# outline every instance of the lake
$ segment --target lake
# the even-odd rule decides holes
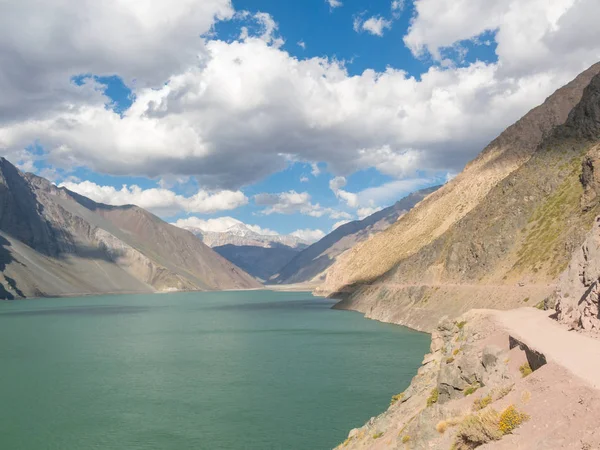
[[[348,432],[386,409],[391,396],[407,388],[429,346],[430,336],[397,326],[367,320],[357,313],[330,309],[334,302],[299,292],[246,291],[242,292],[186,293],[25,300],[0,303],[0,447],[7,450],[66,450],[309,449],[329,449],[345,439]]]

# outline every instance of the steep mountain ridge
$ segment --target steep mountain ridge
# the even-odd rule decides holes
[[[582,241],[598,209],[594,187],[581,176],[584,167],[597,161],[598,121],[598,94],[600,90],[600,64],[596,64],[553,95],[493,141],[457,178],[429,197],[386,231],[346,253],[328,272],[325,291],[346,297],[337,307],[359,310],[374,318],[406,324],[421,329],[430,330],[442,315],[457,315],[472,307],[510,308],[528,302],[537,302],[552,292],[551,284],[568,262],[571,253]],[[448,208],[453,199],[457,202],[454,208]]]
[[[273,282],[279,284],[303,283],[312,281],[318,283],[324,275],[324,271],[336,261],[337,257],[355,245],[386,229],[393,224],[404,214],[429,195],[441,187],[435,186],[412,193],[389,207],[375,213],[361,220],[350,222],[339,227],[317,242],[305,249],[296,256],[285,266],[281,269],[279,275]]]
[[[171,290],[201,290],[235,288],[253,288],[261,286],[254,279],[211,250],[190,233],[166,223],[143,209],[133,206],[114,207],[98,203],[62,188],[58,188],[48,181],[32,174],[23,174],[5,159],[0,157],[0,224],[2,272],[3,298],[123,292],[149,292]]]

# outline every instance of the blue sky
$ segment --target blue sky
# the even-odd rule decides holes
[[[72,3],[69,18],[58,4],[11,11],[13,23],[43,19],[48,27],[27,34],[7,23],[14,47],[3,57],[16,68],[2,79],[4,91],[14,93],[0,103],[0,151],[24,170],[33,171],[101,202],[138,203],[170,221],[194,218],[199,226],[209,219],[229,217],[279,233],[318,237],[343,221],[354,220],[389,205],[417,189],[447,182],[504,128],[600,56],[597,46],[579,46],[572,16],[585,18],[582,5],[563,0],[550,7],[540,0],[498,2],[492,14],[484,0],[305,0],[297,3],[272,0],[178,0],[168,4],[147,0],[134,4]],[[572,58],[568,68],[555,61]],[[567,49],[551,43],[573,42]],[[43,44],[38,50],[28,39]],[[537,26],[523,27],[534,19]]]

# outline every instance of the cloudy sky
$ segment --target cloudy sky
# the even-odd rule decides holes
[[[447,181],[501,131],[566,82],[600,58],[599,0],[254,0],[14,0],[0,3],[0,153],[25,171],[34,172],[96,200],[114,204],[136,203],[173,222],[224,224],[231,224],[231,218],[274,232],[317,238],[342,222],[362,217],[418,189]]]

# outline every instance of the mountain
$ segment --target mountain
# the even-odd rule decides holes
[[[305,248],[308,244],[306,241],[291,235],[261,234],[251,229],[243,223],[239,222],[228,228],[224,231],[208,231],[197,227],[189,226],[184,226],[183,228],[193,233],[203,241],[207,245],[213,248],[227,245],[260,247],[267,248],[275,248],[283,246],[294,248]]]
[[[184,226],[183,228],[193,233],[215,251],[259,280],[265,281],[270,279],[300,251],[308,246],[307,242],[297,237],[290,235],[262,234],[253,230],[242,222],[238,222],[223,231],[208,231],[194,226]]]
[[[384,230],[394,223],[404,214],[427,196],[437,190],[438,186],[417,191],[402,199],[392,206],[377,212],[362,220],[350,222],[339,227],[316,243],[313,244],[294,257],[286,266],[282,268],[278,276],[273,282],[279,284],[289,284],[313,281],[318,282],[324,275],[324,271],[333,264],[338,256],[358,243],[366,240],[376,233]]]
[[[238,246],[229,244],[213,248],[216,252],[258,279],[263,281],[267,281],[279,272],[279,270],[298,254],[299,250],[284,245],[271,247],[251,246]]]
[[[500,135],[453,180],[424,200],[385,231],[356,246],[341,256],[328,272],[326,282],[320,292],[344,298],[337,307],[361,311],[376,319],[403,324],[423,330],[431,330],[443,315],[454,317],[473,307],[490,307],[506,309],[541,301],[552,293],[552,287],[559,273],[566,268],[572,252],[581,245],[599,209],[600,185],[596,180],[600,158],[600,64],[596,64],[559,90]]]
[[[254,279],[206,246],[191,233],[168,224],[152,214],[136,206],[117,207],[100,204],[66,189],[57,187],[45,179],[29,173],[22,173],[4,158],[0,158],[0,284],[0,298],[6,298],[78,295],[110,293],[256,288],[261,286]]]

